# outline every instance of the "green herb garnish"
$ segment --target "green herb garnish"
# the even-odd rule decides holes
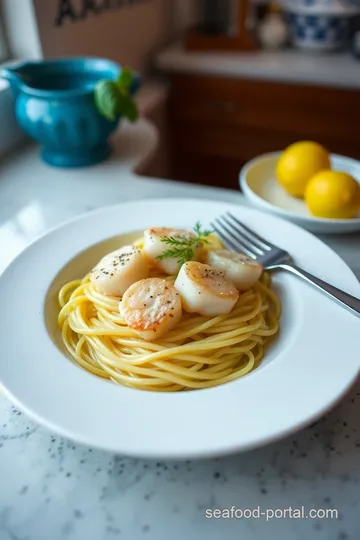
[[[179,264],[184,264],[185,262],[193,260],[195,256],[195,250],[200,247],[201,244],[209,244],[207,237],[214,232],[211,230],[206,230],[202,231],[200,222],[197,222],[193,230],[196,235],[195,237],[183,235],[172,237],[162,237],[160,241],[173,247],[165,251],[157,257],[160,261],[169,258],[176,258]]]
[[[102,80],[96,85],[95,92],[95,103],[97,108],[101,114],[111,121],[114,121],[118,116],[122,116],[134,123],[138,119],[139,115],[137,106],[130,92],[132,86],[134,82],[134,73],[129,69],[124,67],[117,81],[109,80]]]

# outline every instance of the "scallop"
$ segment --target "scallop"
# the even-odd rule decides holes
[[[254,285],[259,279],[263,270],[263,266],[258,262],[252,258],[244,254],[233,252],[223,249],[209,251],[206,256],[206,262],[215,268],[224,272],[226,278],[231,280],[236,286],[238,290],[243,291],[248,289]]]
[[[162,228],[150,228],[144,231],[144,252],[152,266],[169,275],[175,275],[178,273],[181,266],[177,258],[166,258],[161,261],[158,257],[162,255],[166,250],[171,249],[171,246],[163,242],[163,238],[187,239],[186,240],[197,238],[195,234],[186,230],[161,227]],[[201,251],[200,247],[195,250],[195,258],[197,258]]]
[[[92,271],[90,275],[90,279],[97,291],[105,295],[110,296],[121,297],[130,286],[137,281],[148,277],[149,273],[149,266],[146,258],[140,249],[132,245],[128,245],[108,254],[102,258]]]
[[[239,294],[233,282],[225,278],[224,272],[216,269],[209,265],[191,261],[184,264],[181,268],[174,285],[180,295],[184,310],[191,313],[198,313],[205,316],[215,316],[230,313],[238,300]]]
[[[174,286],[165,280],[160,278],[149,278],[137,282],[130,286],[124,295],[119,305],[120,313],[127,325],[131,328],[142,338],[147,341],[152,341],[158,339],[175,327],[182,317],[182,307],[180,297]]]

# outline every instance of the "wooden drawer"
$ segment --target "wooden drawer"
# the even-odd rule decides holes
[[[237,188],[239,171],[245,162],[263,153],[281,150],[295,141],[313,139],[327,147],[330,151],[360,159],[360,145],[358,132],[360,124],[360,91],[305,86],[198,76],[177,75],[172,78],[172,89],[169,104],[170,139],[172,172],[173,178],[188,181]]]
[[[191,130],[185,126],[177,126],[172,135],[174,153],[181,151],[186,151],[196,153],[203,155],[223,157],[238,159],[239,161],[244,162],[260,154],[273,151],[277,151],[291,143],[296,139],[292,136],[282,134],[275,134],[269,130],[250,129],[245,129],[242,127],[237,127],[222,129],[212,126],[203,129],[199,126],[192,126]]]
[[[192,129],[196,126],[221,128],[235,126],[241,126],[245,128],[275,130],[279,133],[291,134],[294,140],[304,137],[318,140],[325,135],[331,140],[340,141],[344,139],[352,140],[353,146],[358,137],[360,121],[360,92],[341,89],[335,89],[263,82],[192,76],[175,76],[173,80],[170,107],[170,116],[174,124]]]
[[[208,156],[190,152],[182,151],[174,153],[170,162],[170,177],[175,180],[226,188],[239,190],[239,171],[242,165],[238,160],[219,156],[208,155]]]
[[[273,151],[279,151],[295,141],[307,139],[309,135],[305,132],[296,134],[280,132],[273,130],[236,127],[219,129],[215,126],[209,126],[204,129],[199,125],[189,127],[176,125],[172,130],[172,150],[174,154],[185,151],[202,155],[232,158],[243,163],[261,154]],[[317,141],[327,147],[333,149],[338,153],[356,158],[360,157],[359,146],[356,139],[335,138],[328,134],[322,134],[317,137]]]

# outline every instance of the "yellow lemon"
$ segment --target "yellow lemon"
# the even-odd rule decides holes
[[[278,181],[287,192],[294,196],[300,197],[304,196],[306,186],[311,177],[315,175],[319,171],[331,168],[330,156],[327,150],[319,144],[311,141],[305,141],[291,144],[282,154],[278,162],[276,171]]]
[[[337,219],[348,219],[356,217],[357,213],[360,208],[360,185],[353,177],[346,173],[328,170],[330,171],[323,171],[315,175],[309,182],[306,188],[305,197],[305,201],[311,213],[317,217]]]

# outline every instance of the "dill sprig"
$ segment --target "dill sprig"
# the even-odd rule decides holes
[[[172,247],[166,250],[160,255],[157,257],[160,261],[169,258],[175,258],[179,264],[184,264],[185,262],[193,260],[195,256],[195,250],[201,246],[201,244],[207,244],[210,242],[206,239],[214,232],[211,230],[202,230],[200,222],[197,222],[193,230],[196,236],[195,237],[183,235],[168,237],[162,237],[160,241]]]

